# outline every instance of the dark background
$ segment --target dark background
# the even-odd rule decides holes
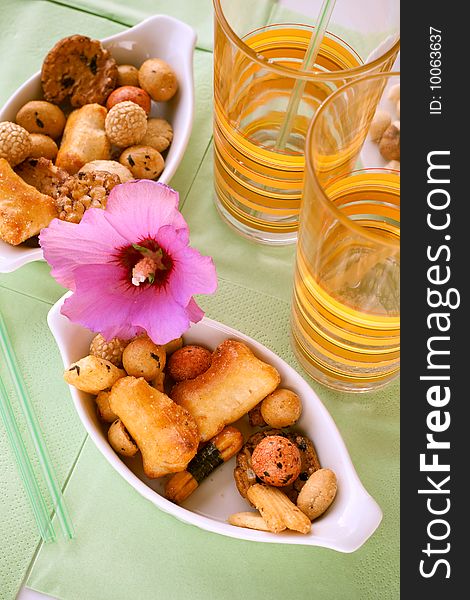
[[[467,510],[468,498],[464,490],[470,481],[468,464],[470,432],[468,419],[470,356],[466,342],[470,335],[468,304],[470,241],[469,183],[470,179],[470,148],[467,140],[470,135],[470,77],[468,45],[470,41],[470,29],[461,4],[430,0],[426,2],[402,3],[401,94],[401,119],[403,123],[401,149],[402,200],[401,235],[403,264],[401,294],[402,304],[401,385],[401,586],[403,598],[455,598],[469,595],[465,576],[469,570],[465,543],[469,529]],[[436,310],[451,312],[452,326],[449,332],[440,335],[451,335],[451,400],[445,409],[451,412],[451,427],[439,439],[451,440],[451,449],[439,452],[442,463],[447,456],[451,465],[451,511],[443,516],[451,524],[451,535],[441,542],[429,540],[426,531],[427,524],[434,518],[426,509],[426,496],[418,495],[417,490],[426,486],[426,474],[419,471],[419,454],[426,451],[426,415],[431,409],[426,400],[426,391],[432,383],[419,381],[419,376],[426,374],[427,338],[436,334],[427,329],[426,316],[430,311],[426,299],[428,261],[426,255],[427,246],[439,247],[445,234],[450,234],[452,277],[447,287],[457,287],[461,295],[461,306],[455,310],[441,308]],[[439,232],[429,229],[426,223],[428,191],[433,188],[427,182],[427,153],[433,150],[450,150],[451,186],[445,186],[452,196],[450,208],[452,219],[449,230]],[[429,26],[442,30],[442,116],[430,116],[428,106],[433,93],[429,88]],[[419,573],[419,560],[426,559],[427,571],[433,562],[422,553],[428,542],[434,547],[442,547],[450,541],[451,549],[448,555],[434,555],[437,559],[441,556],[451,562],[451,578],[445,580],[445,570],[441,565],[433,577],[424,580]],[[438,483],[447,474],[435,473],[435,479]]]

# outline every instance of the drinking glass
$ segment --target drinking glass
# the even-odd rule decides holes
[[[400,81],[397,73],[372,75],[355,81],[338,90],[325,101],[312,122],[306,142],[306,172],[297,249],[291,324],[294,351],[304,367],[313,378],[330,387],[347,391],[367,391],[381,387],[399,374],[400,290],[400,181],[399,162],[388,164],[379,150],[383,145],[371,140],[370,125],[377,107],[388,112],[392,120],[397,119],[395,101],[389,100],[390,89]],[[395,132],[399,129],[399,122],[395,122]]]
[[[286,244],[296,241],[305,162],[304,155],[305,139],[311,119],[323,101],[338,88],[364,75],[391,70],[399,48],[399,0],[337,0],[313,68],[303,70],[302,63],[317,23],[321,0],[214,0],[215,19],[214,68],[214,168],[215,204],[222,218],[240,233],[252,240],[269,244]],[[299,105],[289,111],[296,116],[286,129],[286,113],[294,90],[300,97]]]

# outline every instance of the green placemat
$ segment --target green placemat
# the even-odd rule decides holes
[[[160,511],[134,491],[108,464],[88,439],[69,483],[66,496],[77,526],[77,538],[70,544],[61,542],[42,547],[27,583],[34,589],[71,600],[123,600],[128,598],[178,600],[230,600],[236,596],[248,600],[267,598],[274,600],[317,598],[324,600],[378,599],[385,600],[398,598],[398,463],[397,386],[391,386],[384,392],[360,397],[336,394],[319,387],[318,392],[340,427],[362,481],[384,510],[384,520],[372,538],[357,552],[348,554],[310,547],[250,543],[212,534],[182,523]],[[208,316],[219,319],[257,338],[298,368],[288,342],[288,303],[268,295],[222,280],[217,295],[203,301]]]

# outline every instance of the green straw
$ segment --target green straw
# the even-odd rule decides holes
[[[302,71],[312,70],[315,64],[321,44],[322,42],[334,8],[336,0],[324,0],[321,7],[316,27],[314,32],[311,37],[301,68]],[[280,150],[284,150],[288,139],[291,133],[295,118],[297,114],[301,98],[303,94],[306,83],[303,79],[297,79],[294,85],[292,93],[289,100],[284,121],[281,127],[279,135],[275,145],[275,149]]]
[[[40,428],[39,424],[32,405],[21,374],[14,350],[11,344],[7,329],[2,315],[0,311],[0,345],[6,364],[8,368],[16,391],[27,427],[35,448],[43,476],[52,499],[63,534],[66,539],[72,539],[74,535],[73,527],[59,486],[50,459]]]
[[[15,457],[22,480],[35,517],[40,534],[44,542],[50,542],[55,540],[55,534],[49,514],[34,474],[33,468],[26,449],[5,387],[0,377],[0,415],[3,421],[12,450]]]

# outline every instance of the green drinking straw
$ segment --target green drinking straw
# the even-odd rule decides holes
[[[312,70],[314,65],[334,8],[336,0],[324,0],[321,7],[316,27],[314,32],[311,37],[301,68],[302,71]],[[306,83],[303,79],[297,79],[293,88],[286,111],[286,114],[275,145],[275,149],[280,150],[284,150],[292,129]]]
[[[49,514],[37,482],[35,478],[33,469],[25,446],[5,387],[0,377],[0,415],[3,421],[12,450],[15,457],[22,480],[35,517],[40,534],[44,542],[50,542],[55,540],[55,534]]]
[[[74,531],[64,500],[61,489],[58,484],[46,446],[42,436],[41,430],[21,374],[14,350],[10,340],[3,316],[0,311],[0,348],[12,379],[26,423],[27,427],[35,448],[43,476],[52,499],[53,506],[56,511],[63,534],[66,539],[73,539]],[[27,464],[24,444],[20,444],[14,451],[22,463]],[[4,412],[7,417],[6,422],[10,424],[8,409],[3,412],[4,386],[2,386],[2,417]],[[30,498],[35,504],[38,498],[35,491]],[[14,444],[18,441],[13,431]],[[28,486],[32,482],[28,479]],[[20,453],[24,454],[22,459]]]

